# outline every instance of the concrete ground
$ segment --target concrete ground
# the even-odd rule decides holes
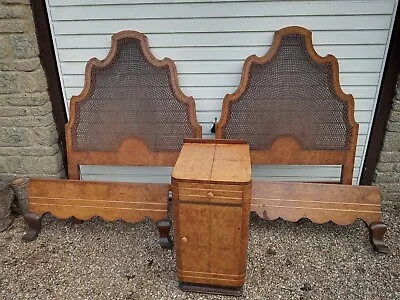
[[[24,242],[20,239],[26,228],[22,218],[18,217],[10,228],[0,234],[0,299],[227,299],[239,299],[234,297],[187,293],[178,290],[175,272],[175,251],[163,250],[157,245],[157,230],[149,220],[136,224],[129,224],[122,222],[109,223],[96,219],[77,225],[68,220],[58,220],[51,216],[44,216],[43,229],[38,239],[32,242]],[[307,220],[291,223],[280,220],[272,222],[265,221],[252,214],[251,218],[246,281],[241,299],[400,299],[400,204],[384,204],[383,220],[390,227],[385,240],[391,252],[387,255],[375,253],[369,243],[367,229],[360,220],[349,226],[338,226],[332,223],[317,225]]]

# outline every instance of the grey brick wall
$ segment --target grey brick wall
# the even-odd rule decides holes
[[[0,179],[9,180],[13,178],[25,176],[34,177],[62,177],[64,173],[61,154],[57,142],[58,137],[52,113],[52,109],[47,90],[47,84],[44,72],[40,63],[39,54],[32,13],[28,0],[0,0]]]
[[[400,74],[398,75],[396,89],[396,94],[393,100],[392,108],[385,135],[383,147],[375,173],[375,178],[374,182],[382,188],[384,199],[388,201],[400,201]]]

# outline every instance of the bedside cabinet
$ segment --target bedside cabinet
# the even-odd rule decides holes
[[[246,259],[248,239],[249,216],[251,196],[251,169],[249,147],[246,141],[228,140],[208,140],[186,139],[182,149],[172,173],[173,217],[176,247],[177,271],[179,286],[182,290],[200,292],[236,295],[240,295],[245,279]]]

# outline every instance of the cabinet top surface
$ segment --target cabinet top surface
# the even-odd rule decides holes
[[[251,169],[249,145],[246,143],[236,143],[231,141],[215,140],[194,140],[192,141],[185,141],[172,173],[173,178],[179,180],[208,181],[230,183],[246,183],[251,181]]]

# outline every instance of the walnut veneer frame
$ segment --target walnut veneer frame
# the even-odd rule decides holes
[[[349,224],[360,218],[368,225],[372,245],[378,252],[388,252],[383,240],[387,226],[381,222],[381,197],[379,187],[351,186],[358,133],[358,126],[354,118],[354,99],[352,95],[343,93],[339,83],[339,71],[337,59],[332,54],[322,58],[314,51],[310,31],[301,27],[287,27],[276,32],[271,48],[263,57],[253,55],[247,58],[244,64],[240,85],[234,93],[225,95],[220,120],[216,126],[216,138],[235,138],[248,139],[251,149],[250,153],[252,164],[338,165],[342,165],[341,184],[279,183],[260,181],[253,182],[251,210],[267,221],[282,218],[288,221],[296,221],[302,218],[307,218],[316,223],[324,223],[330,221],[340,225]],[[298,133],[307,134],[310,129],[315,136],[305,138]],[[282,124],[282,129],[276,126],[265,128],[265,124]],[[281,118],[290,118],[288,123],[281,122]],[[322,124],[322,130],[315,129],[316,124]],[[307,112],[315,114],[308,119]],[[264,122],[266,117],[274,120]],[[299,113],[304,120],[294,114]],[[264,93],[270,90],[271,96]],[[296,117],[299,122],[293,121]],[[265,137],[266,142],[261,141]]]
[[[70,103],[70,117],[69,121],[66,125],[66,132],[68,167],[68,171],[69,179],[79,179],[80,176],[79,165],[113,165],[136,166],[173,166],[179,154],[179,151],[152,151],[143,139],[133,136],[124,139],[116,150],[108,151],[79,151],[73,148],[73,144],[72,135],[79,118],[76,114],[76,105],[89,97],[92,80],[92,69],[95,67],[101,68],[106,67],[111,64],[117,53],[118,40],[129,38],[139,40],[142,54],[149,63],[158,68],[167,68],[169,72],[170,86],[177,101],[181,102],[186,106],[188,122],[194,133],[191,137],[202,138],[201,126],[198,124],[195,111],[195,103],[193,97],[189,97],[184,95],[179,86],[177,72],[175,64],[170,58],[165,58],[161,60],[156,59],[152,54],[149,48],[147,37],[143,34],[135,31],[122,31],[112,36],[112,44],[111,49],[106,58],[101,61],[95,58],[90,59],[87,64],[85,72],[85,81],[83,91],[77,96],[72,97]],[[144,85],[143,89],[150,88]]]
[[[387,253],[388,249],[384,243],[384,236],[387,230],[387,226],[381,222],[382,215],[381,210],[381,192],[379,187],[373,186],[307,183],[291,182],[253,181],[251,211],[256,212],[257,215],[266,220],[274,220],[280,218],[288,221],[295,222],[302,218],[307,218],[318,224],[325,223],[331,221],[339,225],[348,225],[353,223],[357,219],[361,219],[368,227],[370,241],[375,251],[383,253]]]
[[[322,57],[317,54],[312,44],[312,32],[302,27],[293,26],[284,28],[276,32],[274,38],[271,48],[264,56],[260,57],[252,55],[247,58],[244,64],[240,84],[234,93],[228,94],[224,97],[220,120],[216,126],[216,139],[226,138],[225,129],[231,118],[231,104],[239,100],[246,91],[248,87],[251,65],[261,65],[266,64],[273,59],[280,47],[284,37],[290,35],[298,35],[304,37],[306,50],[311,60],[318,64],[323,65],[329,64],[331,66],[333,90],[340,100],[347,103],[347,121],[350,126],[351,131],[348,148],[344,150],[310,150],[304,148],[300,140],[292,135],[283,135],[276,138],[268,149],[263,149],[251,150],[251,156],[252,164],[322,165],[342,165],[341,179],[341,183],[346,184],[352,184],[352,179],[358,132],[358,125],[355,121],[354,116],[354,97],[350,94],[345,94],[342,90],[339,81],[339,69],[337,60],[333,55],[329,55]],[[245,135],[237,135],[232,138],[247,139]],[[311,89],[309,93],[314,93]]]
[[[179,86],[175,63],[169,57],[159,61],[150,52],[146,36],[136,31],[122,31],[112,36],[112,44],[110,52],[104,60],[90,59],[86,66],[84,87],[80,95],[72,97],[70,104],[70,119],[65,128],[66,136],[69,180],[33,180],[29,186],[29,210],[24,216],[29,229],[23,239],[32,240],[37,237],[41,229],[41,221],[43,214],[49,212],[60,218],[74,217],[80,220],[87,220],[96,215],[110,221],[120,219],[129,222],[137,222],[147,217],[156,222],[160,235],[160,245],[165,248],[173,247],[169,235],[171,226],[167,211],[170,184],[97,182],[80,181],[80,165],[166,166],[174,166],[179,154],[184,138],[201,138],[202,134],[201,128],[196,119],[194,98],[184,95]]]
[[[82,220],[90,220],[93,216],[98,216],[107,221],[123,220],[132,223],[141,221],[145,218],[149,218],[156,223],[158,229],[160,234],[159,243],[163,248],[172,248],[172,242],[169,237],[170,223],[167,219],[168,211],[168,202],[169,184],[154,184],[111,182],[97,182],[74,180],[40,179],[31,179],[28,184],[28,203],[29,205],[28,212],[23,216],[29,228],[23,239],[29,241],[36,239],[41,231],[42,226],[41,222],[43,215],[49,212],[56,217],[60,219],[65,219],[73,217]]]

